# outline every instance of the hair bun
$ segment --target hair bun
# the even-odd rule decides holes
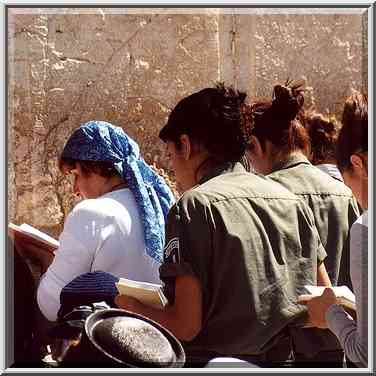
[[[338,127],[337,126],[334,119],[329,119],[325,124],[324,128],[326,133],[331,134],[336,132]]]
[[[326,116],[320,113],[313,111],[307,113],[305,116],[305,120],[306,126],[310,133],[314,134],[315,133],[320,133],[328,137],[332,137],[336,134],[338,130],[338,126],[337,121],[333,115],[329,116]]]
[[[303,87],[303,81],[295,82],[287,80],[285,85],[277,85],[274,87],[272,101],[272,108],[273,114],[277,116],[278,119],[285,121],[288,123],[294,119],[297,115],[302,107],[304,103],[304,99],[302,85]]]

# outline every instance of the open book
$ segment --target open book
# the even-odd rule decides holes
[[[339,302],[346,310],[352,317],[356,316],[356,303],[354,294],[348,287],[343,285],[344,286],[335,286],[331,287],[333,290]],[[318,296],[322,295],[326,287],[322,286],[316,286],[306,285],[305,288],[311,295]]]
[[[27,224],[23,224],[19,226],[9,222],[8,227],[8,233],[11,237],[15,239],[19,238],[25,242],[26,241],[32,243],[37,246],[52,253],[59,247],[59,241],[37,229]]]
[[[154,307],[162,310],[167,303],[167,300],[163,293],[161,285],[131,280],[124,278],[120,278],[118,283],[116,285],[120,295],[126,295],[134,298],[146,305]]]

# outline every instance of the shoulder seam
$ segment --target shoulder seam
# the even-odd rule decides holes
[[[334,196],[347,198],[351,200],[353,197],[353,196],[348,194],[342,193],[324,192],[317,193],[307,192],[294,192],[295,195],[304,196]]]

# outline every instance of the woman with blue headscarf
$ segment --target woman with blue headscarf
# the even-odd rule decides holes
[[[162,260],[162,253],[164,241],[164,226],[168,211],[174,200],[172,193],[162,178],[153,171],[141,157],[138,145],[122,129],[104,121],[89,121],[76,129],[65,145],[59,161],[60,169],[65,173],[72,173],[74,177],[74,192],[85,199],[77,204],[65,221],[64,229],[59,239],[60,245],[51,264],[41,279],[37,296],[40,310],[49,321],[56,320],[60,304],[59,298],[62,288],[79,275],[100,270],[121,277],[153,283],[159,282],[158,268]]]

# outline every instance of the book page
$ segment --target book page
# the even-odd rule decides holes
[[[29,225],[25,224],[18,226],[12,223],[8,223],[8,233],[12,238],[16,238],[21,240],[25,243],[30,243],[52,252],[59,247],[59,242],[52,237],[44,233]]]
[[[356,309],[355,296],[351,290],[346,286],[335,286],[330,288],[333,290],[337,298],[338,304],[340,304],[353,319],[356,320]],[[306,285],[305,288],[311,295],[303,295],[299,296],[298,301],[301,304],[306,304],[312,297],[317,296],[321,296],[327,287],[323,286],[318,286]]]
[[[41,232],[42,237],[38,234],[39,231],[30,226],[26,227],[26,230],[12,223],[8,223],[8,235],[13,241],[14,251],[18,253],[25,261],[29,266],[36,279],[40,278],[41,274],[45,272],[49,266],[53,261],[55,255],[54,251],[58,248],[59,242],[53,238]],[[29,233],[28,227],[34,229],[37,233]]]
[[[334,286],[330,288],[332,288],[336,296],[339,297],[343,298],[355,304],[355,296],[351,290],[346,286]],[[326,287],[324,286],[316,286],[306,285],[305,287],[310,294],[317,296],[322,295]]]
[[[332,288],[335,294],[338,299],[338,303],[356,320],[356,305],[355,296],[351,290],[346,286],[335,286],[330,288]],[[306,285],[305,287],[310,294],[314,296],[318,296],[322,295],[326,287],[322,286],[312,286]]]
[[[157,291],[157,290],[162,288],[162,285],[158,284],[155,284],[147,282],[138,281],[125,278],[120,278],[119,282],[123,285],[125,285],[131,287],[149,290],[152,291]]]
[[[159,285],[143,282],[128,280],[121,277],[119,281],[116,285],[118,290],[121,295],[126,295],[134,298],[146,305],[151,306],[155,308],[162,309],[166,303],[162,291],[162,287]]]
[[[27,224],[21,224],[23,225],[19,226],[21,230],[28,234],[33,235],[38,238],[38,239],[43,240],[47,243],[58,248],[59,246],[59,241],[58,241],[52,237],[41,231]]]

